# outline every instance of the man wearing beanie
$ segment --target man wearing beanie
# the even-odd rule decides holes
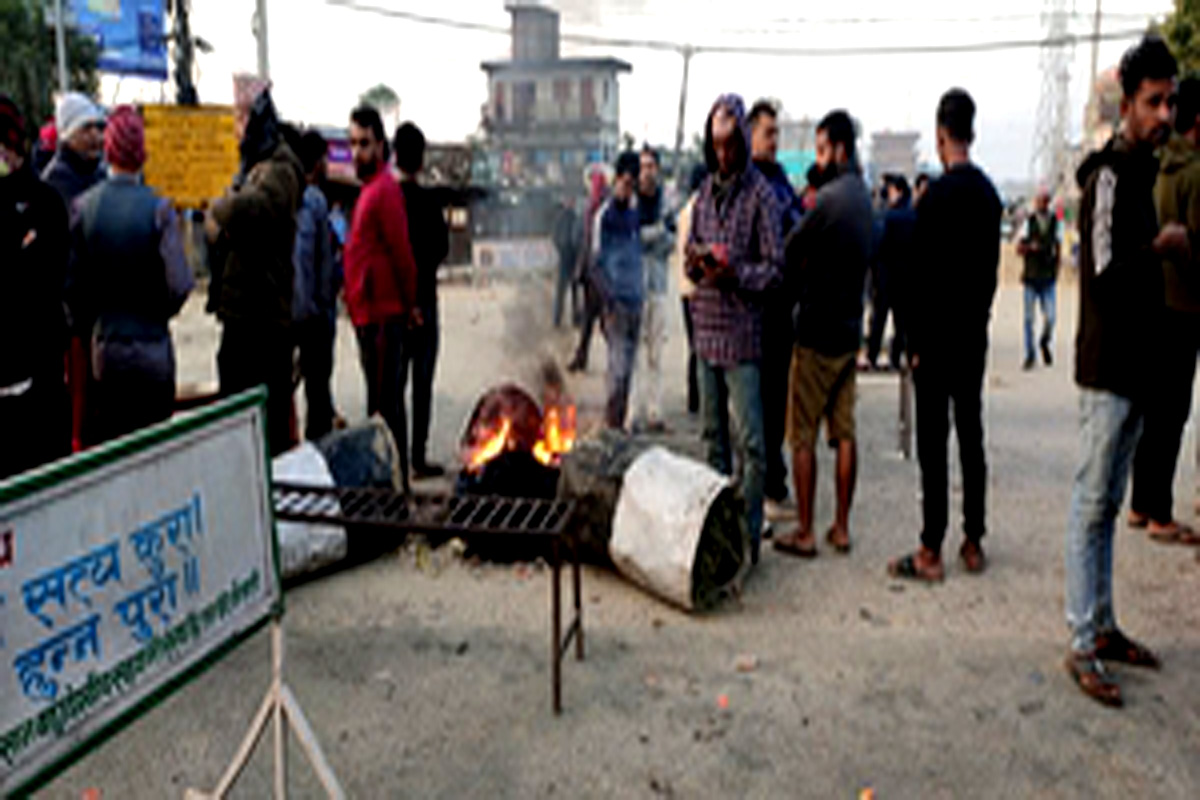
[[[208,234],[223,257],[215,266],[208,304],[223,324],[222,337],[217,359],[221,394],[230,395],[265,383],[268,390],[268,422],[271,453],[277,456],[292,444],[291,428],[293,343],[291,330],[294,277],[293,252],[296,230],[295,218],[306,180],[300,161],[284,141],[269,90],[263,87],[246,109],[240,90],[235,122],[239,133],[242,164],[237,185],[210,207]]]
[[[73,333],[85,342],[90,351],[91,372],[82,434],[83,442],[90,446],[167,419],[173,411],[175,396],[175,363],[168,322],[179,311],[194,283],[186,262],[179,225],[169,200],[161,198],[138,180],[145,158],[143,121],[132,105],[114,109],[104,135],[104,151],[111,177],[79,196],[71,213],[71,255],[67,275],[66,296]]]
[[[93,101],[83,94],[72,92],[66,94],[59,103],[55,115],[58,149],[43,173],[42,178],[59,192],[68,208],[75,198],[104,178],[100,166],[104,142],[104,113]]]
[[[0,480],[70,453],[70,432],[63,372],[65,322],[62,310],[63,281],[67,258],[67,215],[59,194],[38,179],[29,160],[25,122],[13,101],[0,94],[0,344]]]

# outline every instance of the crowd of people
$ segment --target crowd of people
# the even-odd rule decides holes
[[[268,444],[275,456],[304,439],[319,440],[340,424],[331,389],[339,295],[343,295],[358,340],[370,411],[382,415],[398,445],[403,485],[445,472],[426,458],[438,344],[437,272],[449,249],[448,229],[439,202],[419,184],[426,139],[413,123],[402,124],[390,143],[375,108],[355,108],[349,125],[356,171],[364,186],[347,226],[323,193],[328,143],[315,129],[302,132],[279,120],[267,82],[243,76],[236,82],[235,125],[241,166],[227,194],[213,201],[204,218],[210,276],[207,310],[221,321],[221,337],[216,359],[220,395],[227,396],[261,385],[267,388]],[[0,329],[9,344],[0,356],[0,479],[166,420],[177,407],[176,364],[169,325],[196,285],[185,252],[180,221],[171,203],[140,180],[146,157],[143,121],[135,107],[120,106],[107,113],[83,94],[67,93],[56,108],[57,150],[38,174],[23,115],[10,99],[0,95],[0,227],[3,252]],[[303,381],[306,413],[303,427],[295,416],[294,394]],[[411,435],[403,397],[412,372]],[[389,160],[393,144],[398,181]]]
[[[982,399],[1000,257],[1001,200],[987,175],[971,159],[976,107],[968,92],[951,88],[935,108],[939,177],[885,176],[880,213],[862,175],[854,119],[844,110],[831,111],[816,126],[816,161],[798,195],[776,160],[779,130],[774,106],[725,93],[712,104],[704,126],[704,163],[692,172],[680,207],[667,207],[658,153],[649,147],[617,157],[610,186],[597,171],[582,216],[568,197],[553,234],[561,256],[553,319],[560,326],[569,300],[583,327],[571,370],[586,369],[592,331],[599,322],[608,347],[605,422],[611,428],[663,432],[662,376],[671,283],[678,285],[688,343],[687,409],[699,415],[708,464],[737,482],[753,564],[767,536],[782,554],[810,559],[820,552],[814,522],[819,438],[835,450],[836,510],[824,540],[836,553],[849,554],[857,467],[856,382],[859,369],[876,367],[890,315],[894,333],[887,362],[911,370],[915,387],[923,523],[917,548],[887,565],[894,578],[940,583],[949,517],[947,445],[952,412],[963,482],[961,563],[968,574],[985,571],[987,466]],[[439,339],[437,272],[449,249],[444,212],[420,180],[426,140],[409,122],[389,139],[378,111],[365,105],[349,114],[349,139],[361,190],[347,225],[322,192],[327,144],[316,131],[299,132],[279,120],[267,82],[242,80],[235,103],[241,167],[230,191],[213,203],[205,220],[211,276],[207,307],[222,323],[217,365],[222,395],[266,385],[270,451],[278,455],[298,440],[293,399],[298,373],[306,388],[306,438],[322,438],[338,420],[330,389],[339,294],[343,296],[357,340],[369,412],[382,415],[398,444],[403,485],[444,472],[426,458]],[[1200,80],[1176,81],[1176,64],[1162,40],[1148,36],[1121,59],[1121,123],[1110,141],[1080,166],[1080,310],[1075,371],[1081,397],[1080,454],[1066,536],[1066,614],[1072,637],[1066,667],[1084,693],[1109,705],[1122,703],[1107,661],[1155,667],[1159,659],[1118,628],[1112,596],[1113,530],[1132,467],[1134,490],[1129,522],[1159,541],[1200,545],[1200,536],[1174,518],[1171,490],[1200,347],[1200,293],[1193,242],[1200,228]],[[141,116],[127,105],[106,114],[84,95],[66,94],[56,113],[57,150],[37,175],[24,118],[11,100],[0,95],[0,341],[0,479],[168,418],[175,406],[175,359],[168,325],[194,288],[175,211],[138,178],[146,157]],[[1051,362],[1061,231],[1042,193],[1017,240],[1025,265],[1025,368]],[[1046,321],[1035,345],[1034,312],[1039,305]],[[774,536],[773,523],[794,516],[795,526]],[[411,433],[404,399],[412,373]],[[868,275],[872,315],[863,326]]]
[[[617,159],[610,190],[597,174],[582,225],[568,207],[554,233],[562,261],[554,320],[561,325],[564,299],[577,281],[587,299],[574,369],[585,369],[593,323],[599,318],[608,344],[606,423],[613,428],[663,430],[657,404],[662,343],[662,253],[673,234],[688,349],[687,409],[700,417],[708,464],[737,483],[754,564],[775,523],[795,514],[795,526],[772,537],[776,551],[809,559],[820,552],[814,524],[817,442],[822,433],[835,452],[836,510],[825,540],[839,554],[852,550],[850,517],[857,473],[856,378],[859,370],[877,368],[889,316],[894,333],[887,357],[890,367],[911,369],[915,388],[923,523],[916,549],[889,562],[889,575],[933,584],[946,579],[943,548],[949,524],[948,441],[952,413],[961,458],[963,535],[958,557],[968,575],[985,572],[987,464],[982,404],[991,311],[998,284],[1003,206],[991,180],[971,159],[976,107],[968,92],[952,88],[938,102],[936,122],[940,177],[884,175],[881,213],[875,208],[859,162],[854,121],[844,109],[831,112],[816,125],[816,161],[799,196],[776,161],[778,127],[774,107],[762,101],[748,111],[739,95],[722,95],[712,105],[704,130],[704,164],[693,177],[681,208],[664,216],[656,151],[625,152]],[[1130,523],[1158,541],[1199,545],[1200,535],[1173,517],[1171,492],[1183,427],[1188,417],[1200,339],[1195,322],[1200,300],[1191,244],[1200,225],[1200,81],[1189,78],[1176,87],[1176,64],[1163,41],[1150,36],[1128,51],[1121,62],[1121,122],[1110,142],[1080,167],[1080,309],[1075,378],[1081,390],[1080,456],[1066,537],[1066,614],[1072,638],[1065,667],[1086,695],[1113,706],[1121,703],[1120,688],[1105,668],[1106,661],[1156,668],[1157,657],[1118,629],[1112,599],[1112,535],[1131,465],[1134,485]],[[1042,191],[1017,238],[1025,292],[1024,369],[1052,363],[1062,229]],[[647,412],[630,409],[629,396],[641,336],[652,401]],[[784,441],[790,449],[795,508],[789,509]],[[1040,306],[1045,324],[1036,339],[1033,325]],[[863,325],[866,295],[872,300],[869,328]]]

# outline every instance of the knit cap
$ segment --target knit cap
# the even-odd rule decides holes
[[[129,105],[123,105],[116,108],[109,117],[105,132],[105,142],[104,149],[105,157],[109,164],[124,170],[132,172],[139,171],[145,163],[144,130],[143,120],[136,109]]]

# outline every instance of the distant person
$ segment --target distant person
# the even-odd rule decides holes
[[[336,333],[337,296],[341,282],[341,275],[333,253],[333,238],[327,201],[320,187],[325,179],[328,143],[317,131],[309,130],[300,137],[298,155],[306,177],[306,182],[296,220],[296,233],[294,249],[294,268],[293,325],[306,401],[305,439],[312,441],[321,439],[332,431],[336,414],[331,389]]]
[[[783,456],[787,410],[787,400],[793,336],[792,319],[794,299],[781,292],[767,294],[764,304],[761,374],[766,455],[765,514],[768,520],[777,520],[792,515],[795,509],[788,506],[789,494],[787,469]],[[748,116],[752,133],[751,149],[754,166],[767,180],[775,195],[779,240],[783,241],[800,220],[802,208],[784,169],[777,161],[779,127],[776,108],[769,101],[759,100],[751,109]]]
[[[42,174],[42,179],[59,192],[68,208],[78,196],[104,178],[104,173],[101,167],[104,145],[104,130],[105,118],[103,110],[87,96],[77,92],[69,92],[58,102],[55,119],[58,149]]]
[[[593,266],[591,259],[595,248],[592,238],[595,226],[595,218],[601,206],[609,196],[604,174],[598,169],[591,174],[588,204],[584,218],[584,240],[576,270],[576,282],[583,290],[583,306],[580,327],[580,337],[576,352],[567,368],[569,372],[586,372],[590,353],[593,330],[603,311],[601,298],[592,282]]]
[[[640,163],[638,154],[626,150],[617,159],[611,197],[603,203],[597,213],[592,236],[592,281],[600,301],[604,321],[603,330],[608,347],[607,396],[605,419],[609,429],[624,429],[645,293],[638,207],[635,199]]]
[[[703,183],[693,210],[687,252],[688,275],[697,286],[691,304],[698,363],[703,431],[709,465],[723,474],[733,476],[735,450],[739,471],[736,481],[744,501],[744,524],[751,543],[751,564],[757,563],[763,531],[763,502],[766,472],[761,375],[764,293],[780,287],[783,250],[779,235],[777,200],[768,182],[751,163],[751,138],[742,97],[726,93],[715,101],[706,120],[704,153],[709,174]]]
[[[893,324],[893,335],[889,349],[889,365],[894,370],[900,369],[902,355],[906,346],[902,305],[903,285],[909,273],[916,219],[916,213],[912,206],[911,193],[906,177],[894,174],[885,180],[886,208],[883,218],[883,228],[876,257],[877,267],[873,298],[867,353],[868,366],[873,370],[877,367],[889,314]]]
[[[582,225],[579,215],[575,209],[575,198],[569,195],[564,195],[561,206],[555,218],[553,233],[553,240],[559,259],[559,268],[556,283],[553,311],[553,323],[556,328],[562,327],[563,313],[569,295],[572,300],[570,308],[574,308],[575,283],[574,276],[583,237]]]
[[[58,135],[56,126],[53,117],[40,128],[38,138],[33,149],[33,166],[36,173],[41,175],[58,150]]]
[[[410,328],[419,327],[424,322],[417,302],[418,270],[409,236],[409,226],[404,195],[388,169],[388,146],[380,113],[370,106],[361,106],[352,111],[349,130],[356,173],[363,186],[353,212],[344,258],[346,303],[356,332],[367,391],[367,413],[381,415],[391,431],[400,458],[402,487],[406,493],[410,491],[407,425],[403,394],[406,342]]]
[[[1083,693],[1109,707],[1123,705],[1121,689],[1105,662],[1157,669],[1161,662],[1150,650],[1127,637],[1118,626],[1113,593],[1114,530],[1147,405],[1165,377],[1157,373],[1155,353],[1166,346],[1164,331],[1154,324],[1164,308],[1162,256],[1190,260],[1189,230],[1176,221],[1159,227],[1152,194],[1159,166],[1153,150],[1168,140],[1175,97],[1176,63],[1163,40],[1149,35],[1125,53],[1119,65],[1121,126],[1101,151],[1091,153],[1077,172],[1082,194],[1080,210],[1080,309],[1075,378],[1081,390],[1080,448],[1066,537],[1066,617],[1071,634],[1066,668]]]
[[[1161,312],[1159,345],[1153,349],[1154,389],[1145,396],[1144,429],[1133,460],[1130,524],[1134,527],[1146,527],[1151,540],[1167,544],[1200,545],[1200,534],[1175,518],[1173,488],[1183,430],[1191,413],[1197,354],[1200,349],[1200,248],[1193,248],[1190,260],[1175,254],[1163,260],[1165,310]],[[1187,78],[1180,82],[1176,107],[1175,135],[1162,151],[1161,166],[1154,191],[1160,224],[1177,223],[1186,227],[1194,242],[1200,242],[1200,95],[1200,79]]]
[[[0,93],[0,343],[0,470],[0,480],[66,455],[71,452],[71,428],[64,374],[64,350],[68,334],[63,308],[65,275],[68,258],[68,215],[61,195],[38,178],[29,159],[26,123],[14,101]]]
[[[801,196],[801,211],[806,214],[815,208],[817,195],[821,185],[821,170],[816,164],[812,164],[806,172],[806,184],[803,192]]]
[[[696,164],[691,171],[688,182],[688,197],[677,215],[676,226],[677,233],[674,256],[677,282],[680,294],[687,344],[686,389],[686,407],[689,415],[697,415],[700,410],[700,405],[694,330],[690,303],[697,287],[687,275],[687,250],[695,203],[708,172],[704,164]]]
[[[982,542],[986,532],[986,500],[987,470],[983,427],[982,394],[986,369],[991,309],[998,281],[1002,203],[989,177],[970,160],[976,107],[969,93],[953,88],[941,97],[937,111],[937,151],[945,172],[930,184],[918,206],[914,254],[905,288],[909,358],[915,386],[918,458],[921,472],[923,527],[918,551],[893,561],[888,567],[892,576],[937,582],[945,578],[941,552],[949,517],[947,446],[950,411],[953,407],[961,467],[964,540],[959,552],[966,571],[978,574],[987,567]]]
[[[433,388],[440,343],[440,315],[438,297],[438,272],[449,252],[449,230],[445,220],[443,207],[434,193],[419,184],[418,178],[424,167],[426,140],[421,130],[410,121],[398,127],[394,140],[397,166],[401,172],[401,187],[404,197],[410,241],[417,270],[417,306],[419,316],[409,333],[404,350],[404,365],[401,372],[401,398],[410,369],[412,380],[412,411],[411,466],[414,479],[426,479],[444,476],[445,468],[428,460],[428,442],[432,416]]]
[[[292,446],[293,344],[291,327],[293,310],[294,271],[293,260],[297,215],[306,181],[301,163],[283,138],[276,110],[266,84],[259,84],[256,90],[239,99],[234,116],[240,143],[241,168],[234,188],[212,204],[207,224],[210,237],[222,257],[210,285],[210,303],[223,327],[217,362],[221,395],[228,396],[264,384],[268,390],[267,413],[271,454],[278,455]]]
[[[1035,307],[1040,305],[1044,321],[1043,333],[1037,342],[1045,365],[1050,366],[1053,362],[1052,348],[1056,314],[1056,287],[1060,258],[1058,220],[1050,209],[1050,196],[1046,190],[1039,190],[1035,198],[1033,211],[1024,222],[1016,250],[1024,259],[1022,278],[1024,288],[1024,339],[1025,351],[1024,370],[1032,370],[1037,362],[1034,340]]]
[[[647,146],[641,151],[636,203],[638,209],[645,290],[641,327],[641,353],[645,356],[635,386],[635,407],[631,415],[634,429],[654,433],[666,433],[662,405],[662,363],[669,337],[667,321],[667,296],[669,280],[668,260],[674,249],[675,220],[665,206],[660,179],[659,152]]]
[[[855,412],[856,394],[856,357],[862,337],[863,286],[871,250],[873,217],[870,199],[857,158],[855,123],[844,110],[829,113],[816,128],[816,158],[823,177],[816,205],[787,239],[785,276],[799,302],[790,375],[788,414],[788,439],[792,447],[798,522],[795,531],[774,541],[777,551],[809,558],[818,554],[813,526],[816,488],[816,445],[823,419],[828,443],[836,450],[836,516],[825,538],[837,552],[848,553],[851,547],[849,519],[856,479],[857,461]]]
[[[71,218],[72,249],[67,278],[66,299],[75,333],[89,344],[92,382],[86,396],[84,444],[95,445],[168,419],[174,411],[176,388],[176,361],[168,323],[180,310],[195,283],[184,252],[181,229],[170,200],[161,197],[139,180],[146,159],[142,118],[134,106],[118,106],[110,115],[105,133],[105,154],[110,177],[78,197]]]
[[[929,187],[931,179],[927,173],[922,172],[918,174],[914,182],[913,191],[913,204],[915,208],[920,203]]]

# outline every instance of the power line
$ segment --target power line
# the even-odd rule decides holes
[[[840,48],[808,48],[707,44],[693,45],[665,40],[620,38],[568,32],[560,33],[561,40],[585,45],[678,52],[796,57],[832,57],[966,53],[1021,49],[1067,47],[1089,42],[1140,38],[1146,32],[1139,28],[1095,34],[1091,33],[1069,34],[1048,38],[931,45],[871,46]],[[419,23],[506,36],[512,34],[509,27],[492,24],[438,17],[409,11],[382,7],[350,0],[325,0],[331,6]]]

